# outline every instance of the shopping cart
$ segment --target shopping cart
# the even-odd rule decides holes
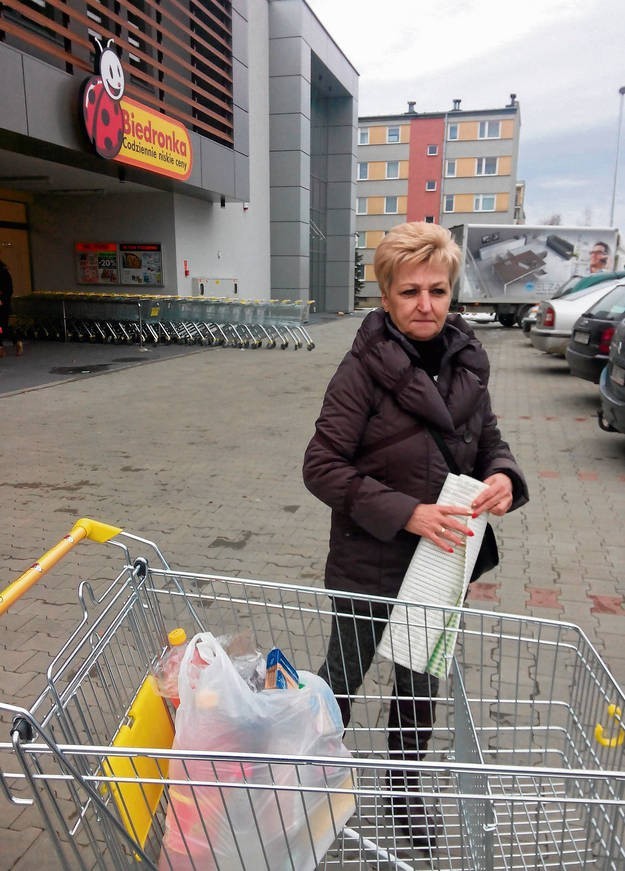
[[[391,663],[377,658],[352,706],[352,719],[344,739],[353,756],[339,761],[348,775],[342,787],[317,790],[315,818],[308,816],[305,836],[319,868],[476,869],[625,869],[625,701],[621,691],[582,631],[574,625],[503,614],[406,604],[402,612],[412,622],[461,616],[456,645],[448,651],[450,674],[441,682],[434,733],[424,759],[415,763],[390,757],[387,747],[387,716],[392,692]],[[174,791],[184,785],[192,805],[207,790],[215,790],[226,809],[236,792],[254,809],[258,791],[271,798],[279,828],[286,802],[296,800],[306,812],[309,793],[299,773],[312,766],[322,773],[337,765],[337,758],[170,750],[174,730],[166,703],[151,690],[150,671],[165,649],[166,632],[173,627],[227,634],[250,629],[261,651],[277,645],[299,669],[318,670],[329,635],[332,611],[327,593],[316,588],[171,570],[156,543],[83,518],[67,537],[0,595],[0,615],[83,537],[108,544],[99,589],[84,580],[78,587],[83,619],[48,668],[44,689],[31,705],[0,704],[0,717],[12,719],[11,741],[0,745],[2,790],[9,801],[38,804],[62,868],[195,867],[161,850],[168,806]],[[436,846],[429,855],[412,847],[404,821],[393,817],[386,777],[390,769],[411,772],[406,798],[421,796],[436,821]],[[235,858],[220,866],[214,856],[196,868],[274,868],[265,859],[260,831],[252,863],[234,818],[217,834],[205,819],[206,847],[210,858],[215,838],[229,838]],[[375,597],[351,596],[354,621],[375,621],[392,600]],[[318,828],[332,829],[333,842],[324,855],[316,852]],[[282,867],[299,871],[285,827]],[[246,782],[247,765],[265,763],[266,782]],[[352,800],[357,807],[345,826],[335,823]],[[220,779],[223,762],[240,772],[239,778]],[[170,778],[174,760],[180,761],[189,777]],[[284,766],[299,774],[285,787]]]

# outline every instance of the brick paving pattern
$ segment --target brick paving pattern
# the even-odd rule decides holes
[[[3,422],[3,471],[0,487],[4,511],[0,535],[4,586],[70,530],[77,518],[90,515],[156,541],[173,567],[314,585],[322,581],[330,512],[306,492],[301,480],[301,461],[327,383],[362,319],[356,316],[319,319],[310,326],[316,350],[154,349],[143,352],[109,347],[49,346],[55,366],[112,362],[105,375],[50,376],[42,346],[26,346],[24,358],[0,360],[0,400]],[[625,511],[625,437],[600,431],[595,420],[598,387],[570,376],[565,363],[535,351],[520,332],[489,324],[476,327],[491,356],[493,400],[504,434],[528,476],[531,504],[495,525],[502,554],[500,567],[472,587],[469,606],[573,622],[585,631],[621,685],[625,682],[625,570],[625,540],[620,530]],[[0,683],[3,700],[28,706],[35,696],[48,660],[57,651],[78,619],[75,592],[79,579],[91,579],[96,589],[104,558],[99,545],[86,541],[5,616],[0,629]],[[0,866],[7,871],[32,871],[54,867],[50,847],[34,810],[9,804],[1,794]]]

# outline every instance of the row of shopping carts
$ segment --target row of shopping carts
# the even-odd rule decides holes
[[[314,344],[304,324],[308,321],[311,302],[284,300],[248,300],[147,295],[98,294],[83,292],[37,292],[15,300],[16,331],[27,339],[118,344],[191,344],[221,347],[249,348],[314,349]]]

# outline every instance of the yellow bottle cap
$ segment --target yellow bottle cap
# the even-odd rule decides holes
[[[170,646],[178,646],[185,643],[187,639],[186,631],[182,628],[179,627],[172,630],[168,633],[168,639]]]

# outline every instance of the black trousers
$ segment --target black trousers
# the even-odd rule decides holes
[[[333,602],[333,623],[325,661],[318,673],[327,681],[337,698],[345,727],[350,722],[352,700],[363,682],[381,638],[389,613],[387,606],[375,604],[370,612],[354,611],[352,600],[335,598]],[[388,747],[392,757],[413,760],[421,759],[431,737],[439,683],[437,677],[412,671],[395,663],[395,677],[388,722]]]

